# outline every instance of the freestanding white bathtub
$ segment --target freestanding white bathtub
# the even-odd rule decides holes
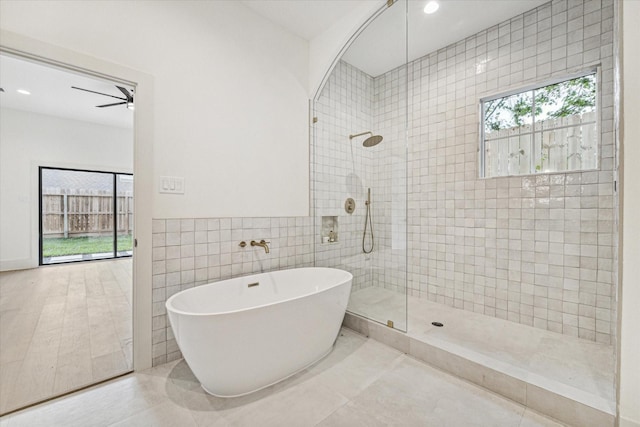
[[[336,339],[347,307],[353,276],[344,270],[311,267],[278,271],[231,279],[205,285],[183,291],[170,297],[166,303],[167,312],[178,345],[186,361],[206,392],[219,397],[235,397],[253,392],[283,380],[326,356],[331,350]]]

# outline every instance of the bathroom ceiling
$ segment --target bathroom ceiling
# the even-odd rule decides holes
[[[309,41],[329,28],[341,18],[365,3],[376,4],[382,4],[380,0],[243,0],[243,3],[265,18],[283,27],[289,31]]]
[[[547,2],[546,0],[439,0],[440,8],[434,14],[425,14],[423,10],[427,1],[410,0],[406,9],[402,2],[397,3],[378,17],[353,43],[343,57],[345,61],[371,76],[376,77],[403,64],[407,55],[409,61],[419,58],[534,8]],[[405,43],[407,23],[408,25],[408,48],[405,54]],[[404,20],[406,12],[408,19]]]
[[[127,109],[125,105],[108,108],[96,108],[96,106],[111,102],[109,97],[71,89],[71,85],[122,97],[122,93],[115,87],[114,83],[16,58],[2,54],[0,58],[0,85],[4,90],[0,95],[0,107],[9,108],[122,128],[133,128],[133,111]],[[17,92],[18,89],[27,90],[31,94],[25,95]]]
[[[0,106],[123,128],[133,128],[133,112],[124,107],[102,108],[94,107],[106,103],[104,96],[73,90],[70,86],[76,86],[121,97],[121,92],[110,82],[23,60],[0,54],[0,85],[5,91],[0,94]],[[409,0],[409,59],[415,59],[542,4],[546,0],[440,0],[441,7],[435,14],[427,15],[421,11],[427,0]],[[243,3],[261,15],[299,36],[309,40],[328,29],[340,19],[366,3],[384,5],[384,0],[244,0]],[[394,6],[382,13],[353,44],[343,59],[372,76],[377,76],[404,63],[405,55],[404,40],[405,36],[404,17],[405,10],[403,2],[397,2]],[[32,94],[23,95],[16,92],[18,88],[28,89]]]
[[[408,52],[409,60],[416,59],[547,2],[549,0],[439,0],[440,8],[435,14],[427,15],[422,11],[428,0],[408,0],[408,15],[409,41]],[[375,77],[405,63],[405,8],[403,2],[397,1],[393,6],[378,17],[353,44],[343,59],[368,74]],[[362,5],[362,1],[304,0],[255,0],[243,2],[261,15],[299,36],[309,40],[327,29],[343,16]],[[378,0],[369,3],[378,3],[382,7],[386,1]]]

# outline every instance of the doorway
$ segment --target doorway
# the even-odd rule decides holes
[[[121,83],[2,53],[1,55],[0,138],[0,237],[0,415],[133,371],[133,118],[132,101],[119,105],[105,105],[105,98],[122,96]],[[132,94],[135,88],[128,84],[125,89]]]

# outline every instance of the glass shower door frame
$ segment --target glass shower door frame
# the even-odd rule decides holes
[[[340,255],[340,261],[333,265],[327,264],[327,246],[324,246],[321,233],[322,227],[323,215],[337,215],[338,221],[341,215],[345,218],[343,210],[340,214],[335,206],[330,214],[326,214],[327,200],[319,200],[320,193],[326,192],[324,188],[319,188],[325,183],[317,179],[321,174],[324,165],[320,165],[321,159],[326,159],[326,152],[324,157],[318,152],[321,147],[317,144],[337,144],[339,150],[341,144],[348,144],[352,142],[347,135],[338,135],[338,141],[323,141],[332,129],[322,126],[327,122],[320,104],[321,99],[325,94],[325,89],[330,88],[331,77],[338,67],[342,57],[355,40],[379,15],[388,10],[389,6],[385,5],[376,12],[356,33],[343,48],[326,75],[323,82],[311,103],[312,117],[311,129],[312,133],[310,159],[311,159],[310,172],[311,207],[314,219],[314,266],[328,266],[349,269],[344,261],[348,251],[341,250]],[[403,278],[398,283],[397,289],[404,288],[403,304],[404,308],[403,316],[375,316],[348,308],[349,312],[386,325],[405,332],[408,328],[408,212],[408,181],[409,177],[408,164],[409,147],[408,132],[409,108],[408,25],[408,9],[407,0],[395,2],[396,7],[404,6],[403,22],[404,28],[404,63],[402,72],[405,85],[399,89],[403,92],[404,104],[404,113],[400,126],[396,129],[397,145],[393,150],[403,158],[404,167],[403,172],[400,176],[404,181],[396,186],[393,182],[393,177],[390,181],[393,188],[402,187],[404,192],[401,210],[404,215],[400,227],[392,225],[391,215],[385,223],[388,227],[387,232],[398,232],[403,233],[403,237],[397,240],[392,234],[389,243],[389,253],[383,257],[391,257],[393,245],[402,242],[401,247],[395,247],[402,254],[402,261],[394,267],[403,272]],[[366,274],[370,279],[373,275],[373,257],[369,256],[365,263]],[[364,199],[358,200],[356,196],[357,211],[363,212],[365,208]],[[349,133],[356,134],[369,129],[349,129]],[[374,187],[372,198],[374,207],[377,193]],[[385,211],[398,211],[391,206],[387,206]],[[380,259],[380,264],[385,268],[386,259]],[[390,277],[383,271],[378,277]],[[392,190],[386,195],[393,201]],[[393,139],[389,138],[380,144],[390,143]],[[354,147],[361,141],[353,141]],[[381,242],[376,234],[377,245]],[[350,195],[344,193],[344,198]],[[343,243],[337,242],[338,247]],[[332,205],[338,202],[333,200]],[[392,322],[392,317],[397,321]],[[365,227],[363,222],[360,226]]]

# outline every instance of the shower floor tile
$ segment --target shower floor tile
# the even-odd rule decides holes
[[[371,287],[352,292],[349,309],[357,309],[356,313],[385,323],[383,319],[402,318],[405,314],[405,300],[408,305],[409,320],[407,334],[411,338],[448,351],[518,379],[560,392],[564,395],[574,396],[579,400],[610,411],[615,411],[614,354],[612,346],[601,344],[451,307],[415,297],[407,296],[382,288]],[[430,323],[435,321],[443,323],[444,327],[436,327]]]
[[[205,393],[185,362],[180,360],[126,376],[7,416],[0,420],[0,427],[33,426],[126,426],[135,425],[170,426],[362,426],[452,426],[557,427],[561,425],[516,403],[422,363],[392,348],[344,328],[331,353],[315,365],[280,383],[247,396],[228,399],[217,398]]]

